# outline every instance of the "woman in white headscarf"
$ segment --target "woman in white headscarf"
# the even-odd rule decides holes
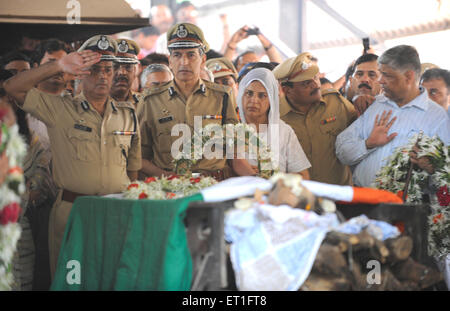
[[[237,100],[241,122],[249,124],[254,124],[259,133],[260,138],[264,140],[269,147],[273,155],[274,165],[277,165],[280,172],[301,174],[304,179],[309,179],[308,169],[311,165],[304,152],[293,129],[290,126],[280,119],[279,106],[278,83],[270,70],[263,68],[257,68],[250,71],[239,84],[239,90]],[[256,161],[251,159],[247,159],[251,165],[256,165]]]

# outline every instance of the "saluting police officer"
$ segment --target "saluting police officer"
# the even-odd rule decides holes
[[[334,89],[327,90],[321,93],[319,75],[319,68],[312,62],[310,53],[306,52],[295,57],[287,59],[272,71],[281,84],[284,95],[280,99],[280,118],[291,126],[294,130],[304,151],[312,165],[309,171],[312,180],[326,183],[348,185],[352,183],[351,171],[348,166],[343,165],[337,158],[335,152],[335,143],[337,135],[351,124],[357,118],[354,106]]]
[[[141,50],[135,41],[127,39],[116,39],[117,47],[116,60],[114,63],[114,77],[111,89],[111,97],[117,101],[120,102],[124,101],[133,103],[136,107],[140,99],[139,93],[131,91],[131,88],[136,78],[137,72],[137,65],[139,62],[137,56]]]
[[[66,223],[73,203],[78,196],[87,195],[102,195],[121,192],[125,189],[128,182],[135,179],[141,166],[140,138],[137,120],[133,104],[123,102],[119,103],[109,97],[114,71],[113,64],[117,47],[116,42],[110,36],[98,35],[87,40],[77,52],[70,53],[57,61],[48,63],[17,75],[4,83],[4,87],[9,94],[16,98],[20,107],[42,121],[47,125],[53,158],[53,178],[60,190],[50,215],[49,230],[50,265],[53,278]],[[55,95],[39,91],[34,86],[48,78],[62,72],[78,75],[82,80],[82,93],[76,97]]]
[[[173,26],[167,33],[168,48],[170,53],[169,58],[169,65],[174,75],[174,80],[160,86],[148,89],[142,94],[144,101],[139,107],[138,111],[141,128],[143,165],[142,170],[146,176],[158,176],[174,174],[171,151],[172,143],[180,137],[171,135],[172,127],[177,124],[188,124],[193,134],[194,116],[201,116],[203,126],[213,123],[221,125],[227,123],[237,123],[238,119],[235,109],[235,99],[229,87],[220,85],[205,81],[200,78],[201,68],[205,66],[207,52],[209,47],[200,28],[192,24],[186,23],[180,23]],[[221,159],[201,159],[191,170],[212,176],[219,180],[233,176],[225,158]],[[256,174],[246,160],[232,159],[230,164],[238,175],[251,175]]]

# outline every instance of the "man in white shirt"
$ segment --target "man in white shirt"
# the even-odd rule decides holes
[[[353,181],[355,185],[366,187],[371,186],[378,171],[387,163],[387,159],[394,151],[398,147],[405,145],[410,138],[422,130],[424,134],[431,137],[437,135],[447,146],[450,141],[450,120],[443,108],[428,98],[427,92],[419,86],[420,68],[420,59],[416,50],[413,46],[400,45],[386,51],[378,59],[379,68],[381,76],[379,80],[383,94],[376,97],[375,102],[354,122],[346,129],[338,135],[335,146],[338,159],[344,164],[353,166]]]

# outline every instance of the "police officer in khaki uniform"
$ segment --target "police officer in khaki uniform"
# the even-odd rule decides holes
[[[311,180],[327,183],[345,185],[351,184],[352,180],[349,167],[341,164],[335,154],[335,143],[337,135],[351,124],[356,119],[356,113],[353,105],[335,90],[331,89],[321,93],[318,73],[319,69],[311,60],[311,54],[305,52],[282,63],[275,68],[273,72],[276,78],[280,81],[284,95],[280,99],[280,118],[293,128],[303,149],[312,165],[310,172]]]
[[[139,61],[137,56],[141,50],[135,41],[127,39],[116,39],[117,47],[116,60],[114,63],[114,77],[111,89],[111,97],[119,102],[131,102],[136,106],[140,99],[140,94],[131,90],[132,85],[136,78]]]
[[[18,75],[7,81],[4,86],[8,93],[16,98],[20,107],[45,123],[48,129],[53,157],[53,179],[60,190],[50,216],[49,231],[50,264],[52,276],[55,272],[56,264],[67,220],[74,200],[80,195],[104,195],[123,191],[130,180],[136,179],[138,171],[141,167],[141,154],[139,128],[134,106],[126,102],[119,103],[109,97],[114,71],[113,66],[117,45],[111,37],[102,35],[93,37],[86,41],[78,51],[69,54],[57,61],[48,63]],[[60,72],[68,72],[82,78],[83,93],[75,97],[47,94],[34,88],[38,83]]]
[[[206,56],[209,46],[204,38],[202,30],[193,24],[181,23],[173,26],[167,33],[168,48],[170,53],[169,58],[169,64],[175,79],[161,86],[148,89],[143,94],[144,102],[139,106],[138,113],[141,126],[143,173],[148,176],[154,176],[169,175],[174,173],[173,158],[171,152],[172,144],[182,136],[171,136],[173,126],[179,124],[187,124],[190,128],[192,134],[194,130],[194,117],[198,117],[201,121],[203,127],[212,123],[220,125],[227,123],[237,123],[238,119],[235,109],[235,99],[229,87],[223,86],[200,79],[201,68],[205,66]],[[224,158],[201,159],[191,170],[213,176],[217,179],[221,180],[228,177],[232,174],[224,154]],[[256,174],[246,160],[233,159],[229,162],[236,173],[240,175],[251,175]]]
[[[213,73],[214,79],[214,83],[215,83],[231,87],[236,97],[238,92],[237,83],[238,73],[232,62],[226,57],[222,57],[220,58],[216,58],[210,59],[206,61],[206,67]]]

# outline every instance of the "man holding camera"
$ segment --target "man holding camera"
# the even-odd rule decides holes
[[[234,33],[229,42],[223,56],[233,61],[238,43],[252,35],[254,35],[258,38],[271,62],[281,63],[282,59],[280,55],[276,49],[273,45],[260,31],[257,27],[251,28],[246,25]],[[246,51],[237,57],[235,61],[237,72],[249,62],[258,62],[260,58],[255,52],[251,51]]]

